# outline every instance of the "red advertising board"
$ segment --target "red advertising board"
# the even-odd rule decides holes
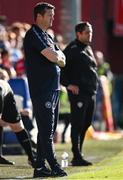
[[[123,0],[115,0],[114,3],[115,1],[114,14],[114,34],[117,36],[123,36]]]

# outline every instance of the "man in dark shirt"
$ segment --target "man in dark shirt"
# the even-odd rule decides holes
[[[32,102],[33,106],[34,114],[35,115],[38,128],[37,149],[37,162],[36,167],[34,171],[34,177],[60,176],[64,176],[67,175],[61,168],[56,159],[53,144],[53,139],[57,124],[58,116],[58,104],[59,100],[60,80],[60,67],[65,67],[65,57],[61,50],[55,45],[53,39],[47,34],[46,30],[52,26],[52,22],[54,18],[54,11],[55,7],[50,4],[46,3],[38,3],[34,8],[34,18],[35,24],[31,28],[26,34],[24,41],[25,59],[27,75],[29,84],[29,88]],[[45,164],[46,159],[50,165],[51,171],[47,168]]]
[[[64,53],[66,56],[66,65],[64,69],[63,67],[61,82],[67,89],[71,107],[71,133],[72,147],[73,157],[72,162],[71,162],[73,166],[84,166],[91,165],[92,163],[85,160],[84,159],[82,154],[81,154],[83,142],[85,137],[85,134],[88,128],[91,124],[94,109],[95,105],[95,96],[97,88],[97,78],[98,80],[96,69],[96,62],[91,48],[89,45],[91,41],[92,35],[92,26],[87,22],[81,22],[75,26],[76,37],[77,38],[73,41],[65,48]]]

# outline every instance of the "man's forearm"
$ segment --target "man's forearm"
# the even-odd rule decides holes
[[[61,67],[64,67],[66,63],[66,58],[62,51],[60,50],[55,50],[49,47],[50,48],[47,48],[42,51],[41,50],[41,54],[42,54],[50,61],[54,63],[55,63]]]

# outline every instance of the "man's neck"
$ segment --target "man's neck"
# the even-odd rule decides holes
[[[46,32],[47,28],[42,24],[36,23],[37,26],[44,32]]]

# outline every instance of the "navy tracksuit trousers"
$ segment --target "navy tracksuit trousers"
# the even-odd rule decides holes
[[[43,164],[44,166],[44,161],[47,160],[51,168],[55,165],[56,161],[54,152],[53,139],[57,124],[58,117],[59,101],[59,91],[54,91],[49,94],[45,94],[42,96],[34,99],[32,98],[33,107],[34,109],[34,115],[36,119],[38,129],[37,146],[37,168],[40,168]]]

